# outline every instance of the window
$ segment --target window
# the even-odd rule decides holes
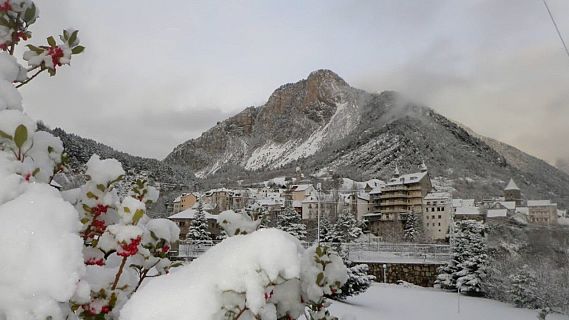
[[[439,221],[438,226],[441,226],[441,223]]]
[[[440,215],[438,215],[438,219],[441,219],[442,216]]]

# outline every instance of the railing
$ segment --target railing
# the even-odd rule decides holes
[[[451,250],[449,245],[429,244],[396,243],[376,242],[364,242],[362,243],[321,243],[334,248],[343,247],[350,260],[356,262],[408,263],[444,263],[450,261]],[[178,254],[175,258],[191,260],[198,257],[206,251],[221,241],[182,241],[179,245]],[[309,247],[313,243],[303,242],[303,247]]]

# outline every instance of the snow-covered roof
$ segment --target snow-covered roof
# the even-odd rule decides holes
[[[565,217],[567,214],[567,210],[559,210],[558,208],[557,213],[558,217]]]
[[[529,214],[529,208],[527,207],[517,207],[516,209],[516,213],[519,213],[527,215]]]
[[[296,208],[302,207],[302,201],[294,200],[292,204],[293,207]]]
[[[480,214],[480,210],[479,207],[469,206],[460,206],[462,207],[457,207],[456,210],[455,214],[458,215],[478,215]]]
[[[207,210],[212,210],[216,207],[215,206],[209,203],[202,203],[203,210],[209,211]],[[199,205],[199,202],[196,202],[192,207],[193,209],[197,209]]]
[[[298,185],[293,185],[291,188],[293,192],[305,191],[311,187],[313,186],[310,184],[300,184]]]
[[[451,199],[451,197],[450,193],[446,192],[433,192],[427,194],[424,199],[427,200],[438,200],[442,199],[444,200]]]
[[[502,201],[498,203],[503,206],[505,208],[509,210],[514,210],[516,207],[516,202],[514,201]]]
[[[374,189],[382,186],[385,185],[385,182],[381,180],[377,179],[371,179],[367,181],[366,180],[365,184],[370,187]]]
[[[168,217],[168,219],[194,219],[194,218],[198,211],[190,208],[180,212]],[[217,216],[212,215],[206,211],[204,210],[205,215],[208,220],[211,219],[217,220]]]
[[[233,194],[234,192],[235,191],[230,189],[224,188],[219,188],[215,189],[212,189],[206,192],[205,195],[210,195],[214,193],[223,192]]]
[[[518,186],[516,184],[513,179],[510,179],[507,185],[504,190],[520,190]]]
[[[453,207],[457,208],[460,207],[474,207],[475,205],[475,200],[473,199],[452,199]]]
[[[372,189],[369,194],[371,195],[372,194],[381,194],[382,192],[380,187],[375,187],[377,188]]]
[[[273,198],[262,198],[264,199],[259,199],[254,202],[262,206],[271,206],[283,204],[281,203],[283,202]]]
[[[487,212],[487,218],[492,218],[507,217],[507,213],[509,211],[506,209],[489,209]]]
[[[393,178],[387,183],[388,187],[390,185],[394,185],[407,184],[416,183],[422,180],[427,174],[427,172],[421,172],[417,173],[414,173],[402,175],[397,178]]]
[[[528,207],[541,206],[556,206],[556,204],[551,202],[550,200],[529,200],[527,201],[527,205]]]

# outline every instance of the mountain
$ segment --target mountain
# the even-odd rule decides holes
[[[453,191],[455,196],[480,198],[499,194],[512,176],[528,198],[546,198],[556,201],[566,208],[569,204],[569,175],[538,159],[509,146],[491,139],[478,136],[427,107],[406,100],[404,96],[395,92],[369,93],[351,86],[331,70],[317,70],[299,82],[284,85],[275,90],[263,106],[248,108],[208,130],[199,137],[185,142],[175,148],[163,161],[168,164],[189,167],[197,176],[219,181],[233,181],[283,173],[292,173],[297,166],[305,173],[321,176],[330,171],[358,180],[374,178],[389,180],[397,164],[401,171],[415,171],[424,160],[438,189]]]
[[[52,130],[42,124],[39,125],[40,130],[48,131],[61,139],[68,154],[70,159],[70,167],[74,170],[79,170],[89,159],[93,154],[97,154],[103,158],[115,158],[121,162],[125,171],[132,171],[137,173],[146,172],[151,180],[168,184],[189,185],[195,180],[195,176],[186,168],[168,164],[155,159],[146,158],[135,156],[122,152],[116,150],[111,147],[93,140],[84,138],[74,134],[65,132],[63,129],[57,128]]]
[[[568,174],[569,174],[569,159],[558,159],[556,162],[556,167]]]

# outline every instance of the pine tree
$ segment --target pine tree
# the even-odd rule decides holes
[[[416,214],[410,212],[407,216],[407,221],[406,219],[404,229],[404,233],[403,237],[405,241],[410,242],[416,242],[418,239],[418,233],[417,228],[418,220]]]
[[[331,242],[332,240],[332,236],[331,238],[332,232],[332,226],[329,221],[328,217],[324,216],[323,215],[320,219],[320,228],[319,230],[320,242]]]
[[[486,271],[488,258],[486,251],[485,226],[481,222],[470,220],[457,222],[453,239],[451,261],[445,266],[440,268],[436,283],[441,287],[445,289],[459,290],[462,293],[469,295],[483,295],[482,284],[486,276]]]
[[[538,290],[536,285],[537,279],[536,281],[535,273],[531,271],[527,265],[525,265],[513,274],[509,276],[511,283],[511,287],[508,291],[511,296],[513,303],[518,307],[529,308],[533,309],[541,307],[539,301]]]
[[[300,215],[289,205],[287,205],[278,217],[277,222],[277,228],[289,233],[300,240],[303,240],[306,236],[306,227],[303,223]]]
[[[362,231],[357,220],[354,215],[344,210],[339,216],[334,226],[330,236],[332,242],[350,243],[361,236],[363,232]]]
[[[190,229],[187,235],[187,239],[194,240],[203,241],[212,239],[211,235],[208,229],[208,224],[201,200],[199,200],[197,211],[191,224]]]
[[[344,285],[339,293],[333,295],[332,298],[339,300],[344,300],[348,297],[354,296],[360,294],[364,292],[370,287],[372,283],[375,279],[375,276],[368,274],[369,268],[368,264],[357,264],[348,267],[348,279]]]

